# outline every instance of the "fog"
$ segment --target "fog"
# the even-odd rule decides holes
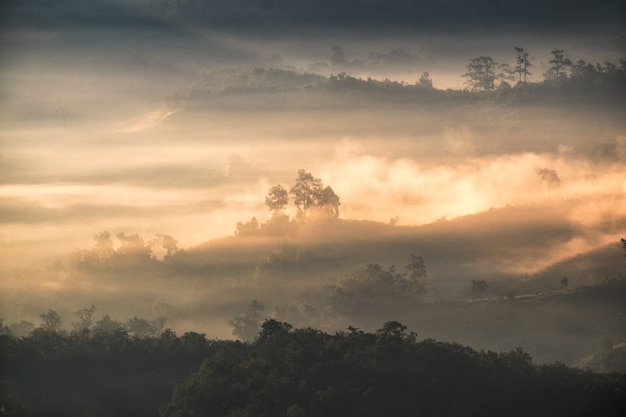
[[[0,314],[8,323],[26,320],[38,325],[40,313],[55,308],[69,327],[75,311],[90,304],[122,321],[134,316],[168,316],[167,326],[179,331],[199,330],[212,337],[232,337],[229,320],[244,313],[253,298],[265,304],[265,315],[334,330],[353,324],[372,329],[387,319],[402,319],[423,328],[423,336],[465,341],[481,348],[505,348],[532,340],[531,323],[540,317],[524,310],[510,322],[524,325],[522,333],[498,341],[496,334],[468,333],[459,326],[443,331],[455,315],[474,314],[471,281],[483,278],[490,282],[489,298],[554,291],[562,274],[577,275],[573,287],[599,285],[623,276],[626,270],[619,240],[626,235],[626,127],[623,75],[607,87],[596,83],[587,95],[543,85],[555,48],[562,49],[570,62],[613,63],[623,74],[626,49],[623,5],[609,1],[560,9],[561,2],[523,16],[498,4],[487,14],[486,2],[476,2],[473,12],[464,2],[424,2],[430,11],[423,16],[409,2],[395,1],[396,10],[372,0],[350,19],[351,3],[323,4],[314,14],[284,2],[236,2],[217,12],[205,2],[108,1],[91,10],[67,0],[54,7],[40,1],[10,2],[4,7],[0,45],[0,238],[2,302]],[[286,233],[234,236],[238,222],[269,222],[273,214],[264,204],[269,187],[280,183],[289,190],[301,168],[332,188],[341,201],[338,223],[305,223]],[[371,262],[404,270],[411,254],[423,257],[432,287],[417,307],[405,301],[369,309],[350,303],[352,310],[330,312],[330,286],[349,288],[348,276],[359,276]],[[177,239],[177,256],[165,257],[165,249],[152,242],[153,260],[101,265],[77,262],[76,253],[94,250],[94,235],[110,231],[117,252],[124,244],[114,236],[138,234],[148,244],[158,234]],[[466,65],[473,57],[486,56],[514,67],[516,45],[529,51],[529,89],[503,87],[484,94],[469,91]],[[621,322],[611,323],[588,334],[553,336],[533,352],[546,360],[563,358],[573,363],[599,345],[603,331],[617,342],[626,342]],[[420,91],[420,78],[427,71],[433,86]],[[291,204],[284,212],[294,221],[298,212]],[[559,177],[554,182],[540,173],[550,171]],[[578,256],[579,267],[567,266]],[[456,13],[445,12],[454,3]]]

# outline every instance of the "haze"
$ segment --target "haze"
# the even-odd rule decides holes
[[[213,337],[233,337],[227,320],[243,312],[252,298],[264,302],[268,314],[278,315],[282,303],[315,305],[316,291],[375,262],[403,267],[412,253],[424,257],[432,287],[427,303],[471,298],[471,279],[489,279],[496,298],[510,291],[550,290],[548,281],[528,282],[527,278],[563,275],[577,276],[579,286],[594,284],[626,272],[619,241],[626,233],[626,119],[623,78],[606,97],[555,95],[521,103],[472,98],[465,74],[469,60],[482,55],[514,67],[516,45],[529,52],[530,84],[543,82],[557,48],[572,62],[613,63],[623,72],[626,49],[624,6],[619,1],[559,2],[420,1],[321,2],[317,9],[302,2],[264,1],[54,1],[4,1],[0,41],[0,244],[3,299],[0,314],[9,322],[27,320],[37,324],[39,313],[55,308],[70,324],[73,312],[92,303],[115,318],[168,316],[168,325],[178,330],[198,329]],[[289,236],[235,237],[236,224],[255,218],[264,223],[273,216],[263,202],[272,185],[292,186],[299,168],[311,173],[339,195],[342,226],[305,230]],[[174,237],[187,256],[164,270],[136,267],[95,272],[72,268],[70,253],[94,246],[94,236],[104,231],[141,236],[146,242],[160,234]],[[279,271],[263,282],[258,267],[272,253],[281,255],[291,245],[304,254],[298,283],[280,281],[295,272]],[[357,309],[343,318],[307,320],[300,315],[301,324],[335,328],[362,320],[364,328],[395,317],[373,317]],[[615,256],[589,273],[555,266],[599,251]],[[493,339],[445,331],[408,317],[423,328],[424,336],[440,336],[490,348]],[[423,95],[407,93],[427,71],[435,89]],[[542,168],[558,173],[558,187],[540,176]],[[585,338],[584,348],[566,357],[574,362],[595,343]],[[559,358],[563,351],[535,348],[546,359]],[[616,341],[626,341],[619,323],[609,331]],[[164,248],[155,248],[154,255],[162,261]],[[290,205],[286,212],[293,220],[297,211]],[[530,341],[529,335],[504,343]]]

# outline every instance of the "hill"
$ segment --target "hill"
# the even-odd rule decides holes
[[[117,320],[136,316],[152,318],[167,317],[167,326],[179,331],[203,331],[213,337],[254,338],[264,317],[286,321],[300,327],[313,326],[331,332],[352,325],[371,330],[388,320],[401,320],[417,330],[421,337],[461,342],[480,349],[505,350],[523,346],[540,363],[559,360],[573,365],[608,342],[618,344],[626,341],[623,304],[625,260],[618,240],[597,249],[597,234],[590,234],[570,216],[578,202],[564,202],[529,206],[510,206],[421,226],[402,226],[375,222],[338,219],[295,223],[278,235],[270,230],[246,235],[215,239],[193,247],[174,251],[160,260],[151,256],[151,250],[139,236],[124,235],[125,245],[104,253],[102,244],[73,253],[68,266],[51,267],[48,271],[26,271],[7,280],[2,313],[8,323],[36,319],[41,312],[54,308],[67,323],[75,320],[74,312],[85,305],[94,304],[101,311],[113,311]],[[473,281],[485,281],[486,288],[473,290]],[[572,257],[572,250],[591,248],[585,254]],[[562,276],[569,276],[568,288],[561,288]],[[624,220],[618,217],[611,222],[612,226]]]

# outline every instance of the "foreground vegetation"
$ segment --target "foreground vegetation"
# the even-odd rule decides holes
[[[0,405],[3,416],[158,416],[293,416],[472,415],[553,416],[620,415],[626,408],[626,374],[601,374],[567,367],[562,364],[535,365],[528,354],[519,348],[508,352],[477,351],[459,344],[417,339],[417,335],[397,321],[386,322],[377,332],[367,333],[353,327],[333,335],[310,328],[296,329],[284,322],[266,319],[255,342],[207,340],[204,335],[190,332],[179,337],[168,329],[157,336],[133,337],[125,331],[84,330],[67,333],[39,328],[20,340],[7,335],[0,336],[2,365],[2,397]]]

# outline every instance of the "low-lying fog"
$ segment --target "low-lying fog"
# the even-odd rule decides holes
[[[522,278],[535,277],[557,262],[615,245],[626,232],[626,123],[623,96],[589,100],[550,93],[537,101],[505,102],[492,98],[472,98],[464,76],[469,59],[484,55],[515,67],[515,46],[525,47],[529,54],[529,83],[541,83],[552,66],[553,49],[562,49],[570,62],[613,63],[624,72],[624,25],[584,26],[578,32],[567,28],[515,29],[476,30],[474,26],[436,30],[383,29],[378,33],[334,27],[327,30],[314,22],[300,31],[293,27],[285,32],[254,26],[238,32],[236,28],[207,28],[147,7],[148,2],[133,2],[133,14],[144,8],[150,24],[127,17],[101,19],[97,25],[68,23],[36,1],[34,9],[6,8],[15,19],[2,28],[0,68],[0,244],[3,299],[0,314],[8,322],[28,320],[38,325],[38,314],[51,308],[63,313],[68,328],[75,310],[96,303],[100,312],[124,320],[135,315],[170,315],[170,325],[180,331],[199,329],[214,337],[230,337],[229,319],[244,312],[251,299],[262,300],[271,316],[281,297],[291,302],[315,304],[316,291],[374,262],[402,269],[412,253],[424,258],[434,288],[429,303],[472,298],[462,285],[474,279],[510,280],[508,284],[491,284],[495,291],[520,291]],[[332,239],[316,236],[316,244],[303,232],[296,238],[238,238],[202,245],[209,240],[234,235],[237,222],[266,221],[272,216],[264,203],[269,188],[277,183],[290,188],[301,168],[330,185],[340,199],[340,219],[386,223],[346,229],[343,241],[337,226]],[[164,268],[117,267],[114,271],[72,269],[71,252],[94,246],[94,235],[104,231],[140,235],[146,242],[158,234],[171,235],[188,254]],[[273,250],[281,255],[290,244],[309,261],[296,272],[275,271],[277,277],[292,274],[315,277],[315,282],[283,285],[278,278],[259,282],[259,267]],[[433,85],[427,94],[408,95],[426,71]],[[60,23],[33,24],[49,14]],[[324,326],[322,319],[307,321],[299,314],[303,324]],[[612,264],[611,276],[617,276],[626,269]],[[166,32],[157,28],[164,21],[172,24]],[[584,283],[598,282],[599,277],[586,277]],[[211,255],[213,249],[234,259]],[[297,212],[291,207],[285,211],[293,219]],[[354,313],[344,322],[359,320]]]

